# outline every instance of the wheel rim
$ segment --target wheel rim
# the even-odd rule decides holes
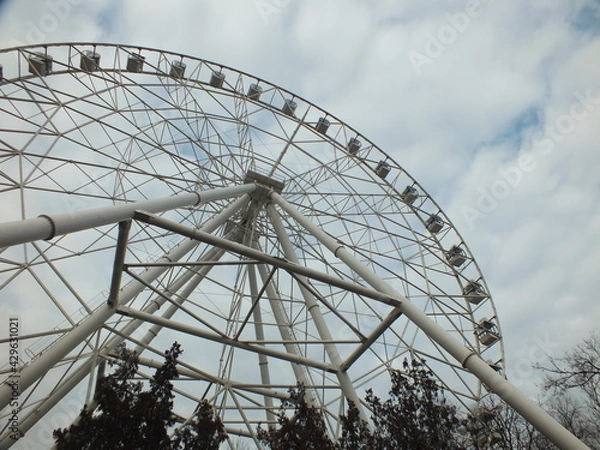
[[[99,44],[60,44],[44,47],[24,47],[0,52],[5,75],[0,90],[2,184],[0,191],[9,221],[111,205],[257,181],[277,191],[309,219],[352,250],[359,259],[473,351],[503,371],[503,351],[496,311],[484,280],[468,248],[439,206],[399,164],[351,127],[306,100],[256,77],[209,61],[153,49]],[[221,336],[220,342],[166,329],[146,346],[140,373],[149,376],[158,353],[177,340],[183,344],[181,380],[175,383],[179,399],[174,410],[184,419],[190,416],[198,399],[208,397],[232,434],[251,435],[259,422],[266,423],[291,385],[304,381],[316,405],[323,408],[330,431],[338,433],[337,418],[345,410],[347,391],[340,387],[340,378],[326,370],[334,351],[347,363],[356,350],[360,354],[345,371],[359,398],[367,387],[386,388],[388,368],[399,367],[403,357],[422,358],[454,399],[468,407],[487,393],[479,382],[404,317],[393,316],[393,307],[313,279],[308,286],[288,272],[228,253],[206,256],[211,247],[201,243],[185,255],[183,263],[220,259],[189,293],[170,320]],[[20,317],[22,365],[32,362],[106,302],[117,239],[117,224],[4,249],[0,286],[8,300],[2,307],[7,316]],[[119,313],[67,355],[21,397],[22,418],[33,426],[39,419],[35,408],[49,399],[59,401],[52,392],[80,369],[95,374],[87,365],[111,358],[109,345],[134,320]],[[269,214],[269,197],[255,194],[247,204],[214,232],[220,236],[238,228],[233,239],[280,258],[286,256]],[[136,220],[129,235],[123,287],[184,239]],[[365,284],[311,235],[280,211],[279,215],[300,264],[355,283]],[[164,295],[193,265],[172,265],[127,305],[139,311],[161,296],[169,306],[186,287]],[[220,200],[164,213],[162,217],[194,229],[228,207],[230,200]],[[131,348],[143,341],[153,325],[146,322],[125,338]],[[233,346],[231,339],[279,352],[270,355]],[[307,296],[312,295],[331,337],[325,338]],[[447,254],[456,245],[463,251],[464,263],[453,267]],[[414,187],[419,195],[411,204],[404,189]],[[485,318],[495,329],[483,331],[479,323]],[[136,55],[143,55],[143,66],[136,70]],[[31,65],[34,54],[42,63]],[[102,56],[96,68],[94,54]]]

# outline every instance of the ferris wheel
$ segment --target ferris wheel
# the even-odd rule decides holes
[[[390,369],[400,368],[404,358],[423,360],[455,403],[471,407],[503,380],[504,356],[499,320],[489,290],[468,247],[441,208],[395,160],[346,123],[299,96],[252,75],[209,61],[159,50],[118,45],[81,43],[22,47],[0,51],[0,194],[4,223],[0,225],[0,316],[7,318],[1,327],[0,352],[8,356],[11,339],[18,329],[18,364],[9,361],[0,368],[1,448],[10,448],[11,382],[19,374],[18,402],[20,443],[34,442],[50,429],[67,425],[92,398],[94,382],[121,343],[140,354],[139,376],[149,378],[162,361],[162,354],[175,340],[182,344],[174,412],[185,423],[202,399],[210,400],[228,433],[255,442],[257,425],[271,423],[290,386],[303,383],[314,405],[322,409],[329,431],[335,436],[350,399],[361,407],[364,418],[369,416],[363,401],[366,388],[388,390]]]

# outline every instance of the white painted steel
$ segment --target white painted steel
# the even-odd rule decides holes
[[[354,390],[359,398],[368,386],[385,391],[390,369],[401,367],[402,358],[424,359],[452,400],[468,407],[488,393],[484,386],[404,316],[399,299],[363,285],[311,235],[285,216],[278,236],[265,208],[270,188],[276,190],[328,234],[344,242],[368,266],[445,329],[503,370],[503,339],[483,347],[472,332],[483,316],[500,326],[491,295],[474,304],[462,292],[471,279],[490,292],[467,246],[434,200],[393,158],[356,130],[302,97],[258,78],[211,61],[148,48],[84,43],[24,47],[0,52],[3,70],[0,100],[2,183],[0,194],[5,223],[0,225],[0,294],[8,314],[17,314],[29,329],[23,339],[23,368],[30,388],[23,385],[21,431],[28,431],[25,441],[50,422],[74,387],[95,370],[91,360],[121,342],[149,351],[163,350],[176,339],[183,339],[182,367],[195,379],[179,384],[175,411],[185,417],[201,391],[212,401],[228,430],[250,437],[259,422],[272,419],[273,400],[285,397],[288,387],[300,381],[307,387],[307,400],[325,411],[328,429],[333,435],[340,429],[336,419]],[[120,273],[120,256],[115,265],[116,223],[131,219],[134,209],[161,215],[166,224],[178,223],[182,229],[168,230],[134,220],[127,245],[122,242],[123,280],[112,287],[123,286],[119,299],[138,291],[127,307],[160,318],[158,325],[113,314],[99,328],[112,272]],[[252,200],[207,235],[187,233],[228,207],[218,194],[197,205],[196,192],[249,192]],[[28,71],[28,58],[42,51],[52,57],[52,72],[42,78]],[[179,246],[183,235],[201,239],[175,264],[161,257]],[[223,337],[218,343],[160,327],[163,323]],[[455,244],[465,250],[465,262],[459,267],[450,266],[443,255]],[[425,227],[429,215],[437,214],[445,226],[434,235]],[[287,261],[283,242],[292,245],[298,264]],[[229,345],[235,339],[247,342],[253,352]],[[92,51],[99,66],[80,63]],[[296,104],[293,114],[283,108],[289,98]],[[223,82],[211,83],[212,73],[223,73]],[[386,161],[385,179],[377,168],[379,161]],[[136,71],[126,70],[133,58]],[[0,412],[0,420],[7,420],[6,409]],[[348,373],[344,381],[335,373]]]
[[[66,355],[87,338],[92,333],[104,325],[109,318],[115,313],[115,308],[105,303],[97,310],[65,336],[55,345],[30,364],[24,367],[19,373],[19,384],[22,392],[30,386]],[[197,243],[193,241],[186,241],[163,257],[161,261],[178,261],[196,247]],[[119,296],[118,303],[125,305],[134,298],[144,289],[144,285],[140,283],[132,283],[123,288]],[[168,269],[164,266],[155,266],[150,268],[143,274],[142,279],[147,282],[152,282]],[[10,401],[12,392],[11,386],[3,383],[0,387],[0,408],[6,407]]]
[[[494,370],[475,353],[450,336],[451,335],[399,293],[356,258],[344,245],[324,232],[309,220],[279,194],[272,192],[271,199],[321,242],[338,258],[346,264],[376,290],[401,300],[399,309],[422,330],[456,359],[460,363],[474,374],[494,392],[504,399],[507,403],[538,429],[545,436],[559,448],[563,450],[589,450],[589,448],[547,413]]]
[[[24,434],[79,383],[94,370],[93,358],[89,358],[77,371],[58,387],[42,404],[38,405],[34,411],[20,421],[19,428],[22,434]],[[169,287],[168,291],[175,293],[182,289],[182,299],[186,298],[204,278],[213,266],[199,266],[194,270],[186,272]],[[206,232],[211,233],[221,226],[242,208],[248,204],[249,197],[244,195],[231,203],[229,206],[206,222],[202,228]],[[144,322],[138,320],[132,322],[122,330],[120,334],[112,337],[100,350],[105,353],[112,350],[125,341],[127,337],[133,334]],[[140,355],[163,328],[159,325],[154,325],[144,335],[135,350]],[[162,258],[162,262],[169,262],[176,261],[181,255],[190,251],[197,245],[194,241],[187,241],[182,250],[170,254]],[[157,296],[154,301],[150,303],[144,312],[154,314],[167,302],[164,297]],[[9,448],[16,443],[7,433],[0,438],[0,449]],[[208,261],[218,260],[223,253],[222,249],[214,248],[205,256]],[[168,320],[178,309],[176,303],[169,306],[161,316]],[[122,292],[119,300],[124,301]],[[43,374],[40,368],[37,374]],[[167,268],[163,266],[163,271]]]
[[[233,242],[205,232],[201,230],[189,228],[166,219],[143,212],[136,212],[133,218],[147,223],[215,246],[226,249],[233,252],[289,271],[361,294],[387,305],[398,306],[401,300],[395,295],[381,292],[335,277],[314,269],[296,264],[281,258],[275,257],[239,243]]]
[[[312,292],[307,289],[308,281],[304,276],[298,275],[300,283],[299,288],[319,334],[320,339],[325,342],[324,347],[327,353],[331,363],[336,369],[336,376],[345,395],[348,400],[353,402],[358,409],[363,420],[367,421],[369,418],[361,404],[361,401],[346,370],[343,369],[343,362],[335,343],[332,343],[333,339],[332,335],[320,309],[319,305]],[[299,265],[298,257],[296,257],[294,248],[280,219],[277,212],[272,205],[268,205],[267,208],[271,222],[272,222],[278,239],[281,244],[284,254],[287,260],[295,264]]]
[[[253,184],[248,184],[199,192],[183,193],[170,197],[137,202],[69,213],[65,214],[45,215],[32,219],[2,223],[0,225],[0,247],[7,247],[37,240],[47,240],[61,235],[121,222],[132,218],[135,211],[140,210],[157,213],[221,199],[225,199],[251,192],[257,187]]]

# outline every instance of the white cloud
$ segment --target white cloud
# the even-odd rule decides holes
[[[16,42],[102,40],[161,48],[213,60],[253,74],[296,92],[349,123],[391,155],[433,195],[457,226],[481,266],[492,291],[503,328],[509,372],[532,395],[538,373],[529,370],[530,363],[544,363],[544,352],[557,356],[584,337],[589,330],[597,326],[600,310],[595,296],[600,287],[597,274],[600,263],[600,183],[597,176],[600,105],[593,103],[588,115],[568,131],[553,137],[552,130],[577,100],[577,92],[600,98],[599,31],[582,25],[582,12],[594,2],[481,2],[482,9],[418,75],[407,54],[412,50],[425,54],[429,36],[438,37],[465,8],[465,2],[330,1],[249,2],[232,0],[215,2],[175,0],[168,7],[140,0],[79,2],[69,1],[70,9],[56,10],[54,2],[11,1],[0,10],[0,48]],[[521,178],[513,185],[502,175],[519,166],[520,156],[530,152],[535,168],[521,172]],[[495,182],[508,186],[485,211],[478,202],[492,191]],[[553,149],[545,154],[536,149],[535,138],[550,137]],[[464,215],[464,206],[481,209],[482,217],[474,221]],[[274,6],[265,20],[264,4]],[[525,114],[535,115],[537,119],[526,123]]]

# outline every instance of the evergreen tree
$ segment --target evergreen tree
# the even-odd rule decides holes
[[[371,449],[386,450],[421,450],[425,449],[448,450],[462,450],[466,448],[466,434],[465,420],[460,418],[455,407],[446,403],[442,389],[422,363],[414,361],[410,363],[405,360],[402,371],[391,371],[392,386],[390,392],[390,398],[384,401],[374,395],[371,390],[367,391],[366,404],[371,411],[372,428],[362,419],[355,404],[350,403],[347,414],[341,417],[342,432],[338,441],[333,442],[327,433],[320,410],[307,404],[305,397],[305,389],[301,386],[290,391],[290,398],[283,402],[283,407],[278,419],[279,427],[275,429],[259,429],[259,438],[270,450],[309,449],[363,450]],[[285,413],[286,408],[293,408],[294,414],[290,419]]]
[[[370,450],[374,448],[375,442],[375,438],[368,425],[361,417],[358,409],[354,403],[350,402],[347,415],[341,417],[342,432],[338,442],[338,448],[341,450]]]
[[[120,449],[137,450],[218,450],[219,445],[225,438],[224,428],[219,419],[214,417],[212,410],[207,403],[201,403],[194,420],[182,427],[171,437],[169,432],[176,423],[176,419],[172,412],[174,395],[171,381],[178,377],[177,360],[182,351],[179,343],[174,343],[172,347],[165,352],[165,360],[162,366],[158,368],[150,381],[149,390],[145,391],[141,382],[132,381],[137,372],[138,366],[137,356],[123,346],[119,348],[118,362],[110,362],[111,367],[117,366],[113,373],[98,380],[95,398],[96,404],[94,408],[84,407],[80,414],[78,422],[67,429],[60,429],[53,431],[57,450],[116,450]]]
[[[464,421],[458,416],[456,407],[447,403],[441,387],[437,383],[432,374],[421,362],[404,360],[402,371],[391,371],[392,385],[389,399],[383,401],[373,394],[372,390],[367,391],[366,401],[372,411],[372,420],[374,427],[374,448],[382,450],[418,450],[422,449],[457,450],[464,448]]]
[[[278,418],[279,428],[265,430],[259,426],[258,436],[261,443],[273,450],[334,450],[336,447],[328,435],[323,417],[319,410],[313,406],[309,405],[306,399],[306,392],[304,386],[298,384],[297,388],[289,389],[290,397],[283,402]],[[294,413],[291,418],[286,415],[286,410],[293,408]]]
[[[226,434],[222,422],[217,418],[214,415],[212,406],[204,399],[198,406],[195,416],[195,420],[178,430],[174,439],[172,449],[175,450],[217,450],[222,442],[226,439]]]

